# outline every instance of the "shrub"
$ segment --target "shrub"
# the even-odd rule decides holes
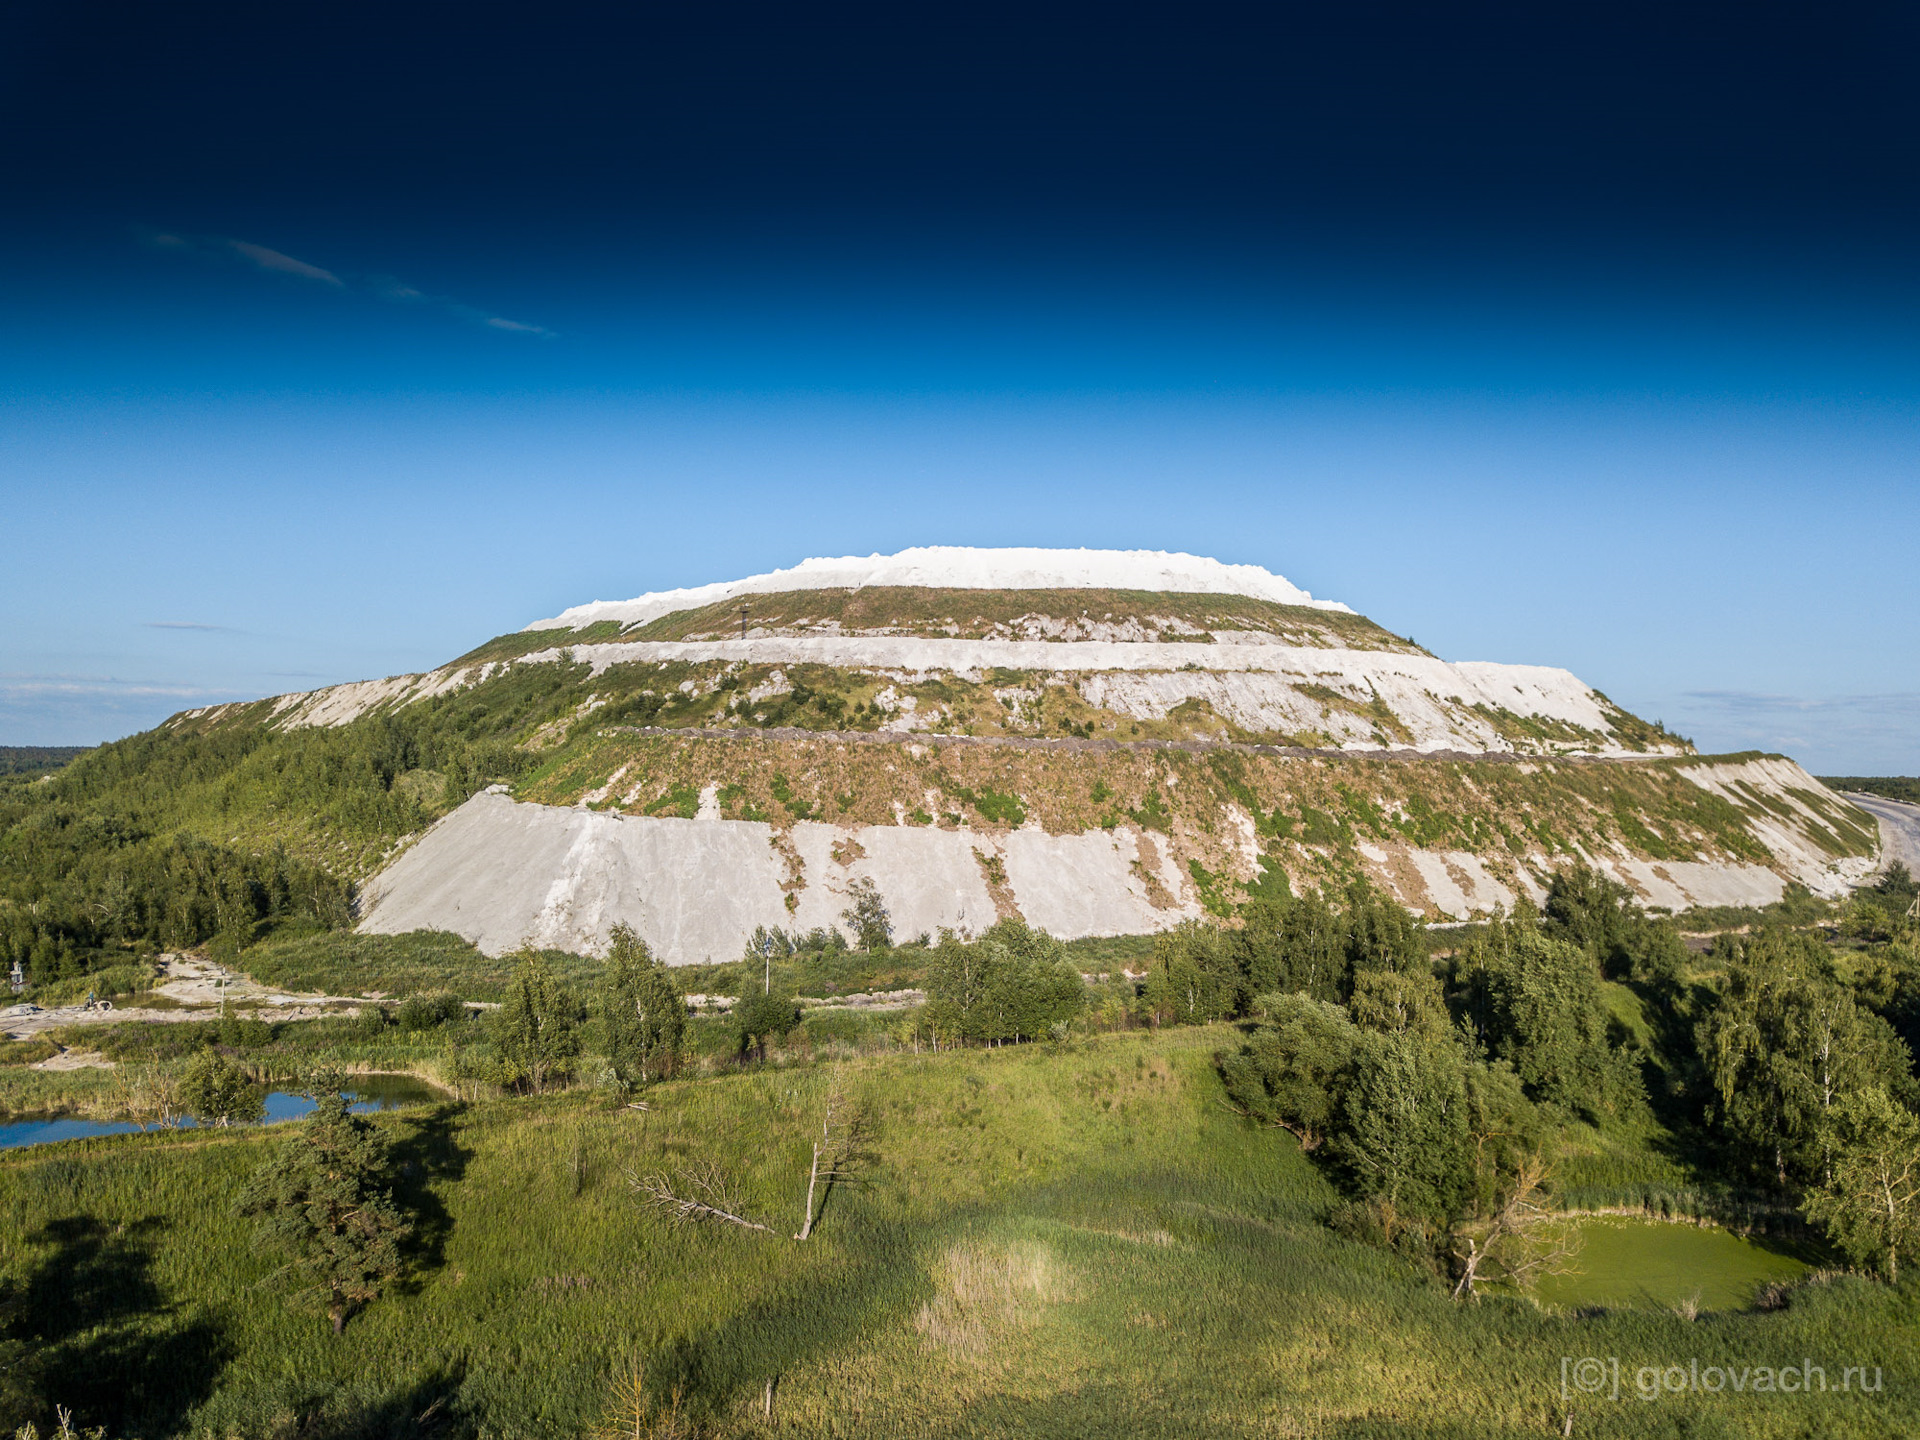
[[[425,1031],[465,1018],[466,1006],[459,995],[445,990],[408,996],[395,1011],[394,1020],[402,1031],[410,1033]]]

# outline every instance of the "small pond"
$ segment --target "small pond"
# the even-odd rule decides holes
[[[0,1150],[73,1139],[140,1131],[141,1127],[130,1122],[98,1121],[70,1118],[0,1121]],[[354,1102],[351,1107],[357,1114],[385,1111],[444,1098],[439,1090],[411,1076],[372,1074],[352,1077],[351,1089],[344,1091]],[[308,1095],[275,1089],[267,1094],[265,1104],[267,1125],[302,1118],[314,1108],[314,1102]],[[190,1129],[195,1122],[186,1119],[181,1125]]]
[[[1702,1310],[1724,1311],[1747,1308],[1765,1283],[1797,1279],[1810,1269],[1798,1247],[1783,1242],[1743,1238],[1718,1227],[1594,1216],[1576,1223],[1582,1244],[1568,1273],[1540,1280],[1537,1295],[1544,1304],[1567,1310],[1590,1306],[1670,1310],[1692,1301]]]

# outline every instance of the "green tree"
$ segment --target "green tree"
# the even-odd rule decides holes
[[[1781,1183],[1825,1179],[1833,1113],[1844,1099],[1876,1084],[1902,1100],[1912,1095],[1911,1055],[1887,1021],[1859,1005],[1834,969],[1826,946],[1812,936],[1771,928],[1725,946],[1727,974],[1720,996],[1700,1024],[1699,1047],[1717,1095],[1710,1119]]]
[[[862,876],[849,885],[847,894],[852,903],[842,914],[842,918],[852,932],[858,949],[869,952],[887,949],[891,944],[893,929],[890,914],[875,882],[869,877]]]
[[[1877,1086],[1868,1086],[1842,1101],[1832,1113],[1830,1159],[1826,1178],[1809,1193],[1804,1208],[1808,1218],[1824,1227],[1834,1244],[1855,1264],[1883,1275],[1890,1283],[1898,1283],[1900,1254],[1911,1254],[1920,1238],[1920,1119]]]
[[[1579,864],[1556,871],[1550,880],[1543,911],[1542,927],[1549,936],[1583,948],[1609,975],[1624,974],[1628,970],[1631,941],[1638,920],[1636,904],[1631,890],[1587,865]]]
[[[988,997],[992,1039],[1032,1040],[1048,1036],[1080,1014],[1085,1004],[1085,982],[1067,958],[1065,947],[1057,939],[1015,917],[997,923],[977,943],[991,958],[994,967]]]
[[[1690,959],[1688,950],[1677,928],[1670,921],[1641,919],[1628,942],[1631,978],[1651,991],[1655,997],[1671,1004],[1682,992]]]
[[[1613,1047],[1599,968],[1590,951],[1523,920],[1495,924],[1471,946],[1455,972],[1467,1020],[1479,1043],[1493,1056],[1509,1062],[1529,1096],[1593,1117],[1627,1111],[1642,1097],[1632,1056]]]
[[[212,1049],[204,1047],[193,1056],[180,1080],[177,1093],[180,1108],[202,1125],[226,1125],[260,1120],[264,1114],[264,1097],[261,1087],[253,1083],[244,1070]]]
[[[1224,937],[1240,975],[1238,1000],[1242,1013],[1254,997],[1272,993],[1305,993],[1321,1000],[1346,1002],[1360,972],[1383,971],[1399,974],[1427,973],[1429,964],[1424,935],[1406,909],[1360,880],[1334,899],[1322,894],[1260,898],[1243,908],[1241,928]]]
[[[966,1042],[986,1039],[990,986],[994,981],[995,958],[978,945],[960,940],[944,930],[928,964],[926,1022],[935,1036],[951,1041]]]
[[[1321,1001],[1337,1001],[1345,998],[1348,966],[1346,920],[1317,894],[1255,900],[1242,910],[1243,926],[1229,937],[1249,996],[1301,992]]]
[[[1432,974],[1422,970],[1401,971],[1367,968],[1355,972],[1352,992],[1347,1008],[1355,1024],[1365,1029],[1388,1033],[1421,1033],[1433,1039],[1447,1039],[1452,1027],[1441,987]]]
[[[318,1084],[318,1104],[308,1119],[276,1147],[270,1159],[251,1177],[238,1203],[239,1214],[256,1217],[257,1243],[290,1256],[280,1273],[290,1278],[294,1302],[323,1311],[337,1336],[352,1313],[376,1298],[402,1268],[399,1245],[410,1229],[397,1210],[387,1184],[388,1152],[386,1138],[372,1122],[353,1114],[334,1082]]]
[[[1228,1096],[1244,1115],[1290,1131],[1309,1152],[1321,1143],[1336,1112],[1336,1097],[1345,1082],[1361,1038],[1344,1008],[1301,994],[1264,996],[1255,1002],[1255,1011],[1262,1022],[1239,1051],[1220,1062]]]
[[[1349,886],[1342,918],[1345,926],[1348,984],[1363,969],[1389,970],[1400,973],[1430,971],[1431,963],[1421,925],[1403,905],[1374,888],[1362,877]]]
[[[936,1035],[971,1043],[1042,1038],[1071,1021],[1085,1006],[1085,985],[1059,941],[1016,918],[997,923],[976,942],[966,943],[945,935],[929,959],[927,1021]]]
[[[1474,1299],[1481,1284],[1494,1279],[1522,1289],[1541,1275],[1560,1272],[1578,1244],[1577,1235],[1561,1222],[1548,1198],[1551,1132],[1507,1064],[1470,1061],[1465,1068],[1468,1137],[1471,1145],[1469,1193],[1449,1228],[1449,1254],[1456,1298]]]
[[[1351,1081],[1341,1094],[1328,1148],[1347,1175],[1352,1190],[1379,1205],[1390,1237],[1396,1228],[1409,1225],[1432,1236],[1442,1232],[1461,1209],[1472,1188],[1472,1143],[1464,1061],[1457,1045],[1412,1034],[1383,1034],[1361,1031],[1356,1042]]]
[[[760,1058],[765,1059],[768,1039],[784,1037],[800,1023],[800,1009],[793,998],[777,990],[750,991],[733,1006],[732,1017],[738,1033],[742,1051],[755,1047]]]
[[[399,1029],[407,1033],[422,1032],[462,1020],[468,1015],[465,1003],[457,993],[443,990],[434,992],[409,995],[396,1010],[394,1018]]]
[[[620,1088],[627,1093],[673,1073],[684,1042],[687,1006],[666,970],[628,925],[615,926],[601,989],[601,1005],[608,1063]]]
[[[529,947],[520,952],[519,965],[493,1021],[493,1034],[504,1084],[527,1086],[538,1094],[552,1083],[564,1083],[571,1078],[571,1066],[580,1049],[580,1004],[540,953]]]
[[[1237,1014],[1243,1001],[1241,969],[1221,930],[1199,921],[1187,921],[1157,937],[1146,993],[1147,1002],[1160,1023],[1203,1024]]]

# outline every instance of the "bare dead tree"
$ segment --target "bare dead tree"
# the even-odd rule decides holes
[[[1564,1273],[1580,1245],[1576,1230],[1560,1224],[1546,1202],[1545,1189],[1551,1166],[1543,1156],[1534,1153],[1521,1162],[1485,1221],[1457,1232],[1453,1252],[1461,1274],[1452,1294],[1457,1299],[1473,1299],[1484,1276],[1492,1272],[1521,1288],[1546,1275]]]
[[[813,1142],[801,1227],[791,1238],[802,1243],[814,1233],[833,1186],[854,1182],[870,1157],[866,1147],[868,1127],[865,1112],[848,1098],[836,1077],[829,1090],[817,1139]],[[681,1169],[677,1173],[627,1171],[631,1188],[676,1224],[689,1224],[716,1220],[764,1233],[775,1234],[774,1228],[745,1216],[743,1205],[717,1164],[707,1162]]]
[[[742,1207],[717,1165],[710,1162],[680,1170],[676,1179],[659,1172],[643,1176],[629,1171],[629,1181],[633,1189],[646,1197],[649,1204],[666,1214],[677,1223],[689,1224],[717,1220],[766,1233],[777,1233],[769,1226],[750,1219],[739,1213]]]
[[[648,1391],[644,1367],[638,1359],[632,1359],[614,1378],[608,1405],[599,1422],[589,1433],[590,1440],[691,1440],[699,1433],[693,1421],[683,1412],[684,1392],[676,1386],[663,1401]]]
[[[179,1124],[183,1116],[177,1079],[149,1066],[137,1070],[123,1069],[115,1073],[111,1088],[115,1106],[144,1130],[149,1124],[170,1127]]]
[[[797,1241],[806,1241],[813,1232],[832,1186],[854,1180],[865,1158],[866,1116],[848,1100],[837,1073],[827,1095],[819,1138],[813,1142],[811,1166],[801,1229],[794,1237]]]

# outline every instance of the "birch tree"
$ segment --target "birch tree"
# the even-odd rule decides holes
[[[1875,1085],[1840,1103],[1831,1128],[1832,1158],[1826,1179],[1809,1193],[1804,1207],[1807,1218],[1823,1226],[1835,1245],[1856,1264],[1897,1284],[1901,1254],[1911,1254],[1920,1238],[1920,1119]]]

